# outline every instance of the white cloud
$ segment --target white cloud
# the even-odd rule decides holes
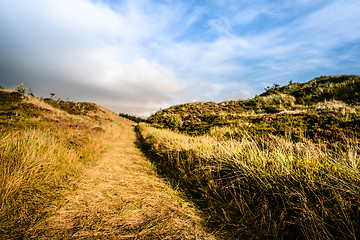
[[[24,72],[24,78],[28,78],[34,81],[46,81],[50,86],[52,81],[63,81],[67,84],[75,83],[96,87],[100,96],[110,92],[113,99],[99,97],[99,104],[111,106],[113,110],[140,114],[156,110],[177,100],[176,96],[184,89],[181,82],[169,68],[147,59],[143,52],[141,42],[146,40],[165,27],[166,17],[165,13],[156,22],[152,12],[147,15],[137,6],[129,2],[124,14],[114,11],[103,4],[82,0],[55,0],[9,1],[5,0],[0,3],[1,28],[6,30],[5,34],[0,37],[2,44],[2,51],[12,58],[14,71],[21,68]],[[89,99],[89,96],[75,96],[78,98]],[[132,104],[121,96],[127,96]],[[134,106],[138,110],[142,112],[133,111]],[[11,48],[4,49],[5,44]],[[96,100],[97,96],[91,96]]]
[[[82,87],[95,96],[88,97],[86,92],[79,89],[77,98],[97,101],[100,104],[110,106],[113,110],[143,115],[172,104],[196,100],[208,100],[221,101],[231,98],[247,98],[263,89],[264,82],[294,78],[302,72],[336,68],[341,59],[360,63],[357,53],[343,52],[339,58],[330,53],[340,46],[360,39],[360,4],[355,0],[310,1],[300,0],[291,2],[248,1],[218,1],[214,3],[198,3],[163,1],[125,0],[111,8],[99,0],[93,2],[87,0],[3,0],[0,3],[0,69],[7,69],[0,76],[12,78],[27,78],[45,92],[54,87],[61,88],[61,82],[68,84],[67,88],[74,86],[69,92]]]

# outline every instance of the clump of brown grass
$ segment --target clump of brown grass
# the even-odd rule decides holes
[[[223,230],[221,234],[227,238],[284,239],[355,239],[359,237],[360,231],[360,175],[359,171],[360,155],[359,145],[355,142],[349,142],[347,148],[317,144],[309,142],[295,143],[283,138],[273,136],[262,140],[244,132],[241,140],[216,140],[210,137],[191,137],[149,127],[141,124],[139,128],[146,150],[156,159],[155,163],[161,171],[187,191],[200,208],[208,214],[210,223],[215,227]]]
[[[69,187],[70,180],[76,178],[81,170],[89,160],[92,151],[96,149],[95,144],[88,143],[86,147],[80,151],[79,148],[74,148],[61,139],[63,136],[40,130],[24,130],[26,131],[3,132],[0,135],[0,157],[1,161],[0,170],[0,200],[1,204],[0,211],[0,236],[10,238],[18,236],[24,236],[29,228],[33,226],[47,214],[43,210],[52,202],[59,198],[60,190]]]

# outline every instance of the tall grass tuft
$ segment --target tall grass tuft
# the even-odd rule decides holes
[[[79,172],[85,165],[84,161],[90,155],[89,148],[85,148],[81,151],[68,144],[62,139],[66,137],[61,131],[56,134],[52,132],[40,130],[19,130],[19,131],[0,132],[0,204],[0,236],[9,239],[26,236],[27,232],[39,222],[47,214],[46,209],[51,203],[59,198],[60,190],[69,187],[70,180],[75,178]]]
[[[331,146],[312,142],[294,143],[288,139],[272,136],[267,139],[261,139],[245,132],[240,140],[221,140],[206,136],[192,137],[150,127],[141,123],[138,128],[146,151],[151,154],[160,172],[164,173],[174,182],[184,188],[195,202],[208,216],[210,225],[217,229],[221,229],[220,235],[226,238],[239,239],[353,239],[360,238],[360,149],[357,142],[348,142],[347,148],[335,145]]]

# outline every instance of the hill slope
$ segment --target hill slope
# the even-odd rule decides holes
[[[293,83],[282,87],[275,85],[259,96],[249,100],[229,101],[220,103],[206,102],[189,103],[175,106],[160,111],[149,117],[147,122],[163,127],[191,134],[198,134],[209,133],[225,127],[231,128],[240,126],[251,132],[262,132],[282,136],[291,134],[298,141],[304,134],[315,141],[322,139],[342,141],[347,134],[359,136],[360,117],[359,113],[360,101],[360,75],[344,75],[342,76],[325,76],[314,79],[306,83]],[[235,133],[224,133],[234,136]]]

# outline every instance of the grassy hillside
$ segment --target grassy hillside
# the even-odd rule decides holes
[[[31,96],[25,95],[22,87],[15,90],[0,90],[0,157],[1,161],[0,168],[0,237],[6,239],[12,239],[20,237],[26,237],[29,230],[41,222],[47,214],[47,210],[50,205],[61,198],[61,191],[65,188],[69,189],[73,188],[82,170],[91,164],[100,148],[102,149],[101,138],[105,133],[108,124],[111,124],[114,114],[94,104],[50,101],[45,102]]]
[[[229,101],[220,103],[206,102],[191,103],[174,106],[156,113],[148,118],[148,122],[158,126],[190,134],[199,134],[210,133],[218,131],[223,132],[223,136],[239,137],[235,129],[241,129],[258,134],[282,136],[289,135],[297,141],[304,137],[310,138],[315,142],[319,140],[334,141],[345,141],[347,136],[355,138],[359,138],[360,114],[360,76],[354,75],[344,75],[342,76],[328,76],[316,78],[306,83],[292,83],[283,87],[275,85],[259,96],[249,100]]]
[[[350,75],[348,76],[329,76],[316,78],[306,83],[293,83],[282,87],[275,85],[259,96],[249,100],[231,101],[220,103],[209,102],[184,104],[171,107],[156,113],[148,119],[152,126],[141,124],[139,128],[146,152],[151,156],[160,173],[164,174],[176,186],[180,186],[208,217],[210,226],[216,229],[221,229],[218,235],[226,239],[360,239],[360,137],[360,109],[359,98],[360,76]],[[165,130],[160,128],[167,128],[174,131]]]
[[[312,105],[320,102],[332,100],[338,100],[346,103],[352,105],[359,105],[360,101],[359,97],[360,95],[360,76],[356,75],[344,75],[340,76],[322,76],[305,83],[290,83],[289,85],[282,87],[275,85],[259,96],[267,96],[277,94],[286,94],[294,97],[296,104],[308,105]]]

